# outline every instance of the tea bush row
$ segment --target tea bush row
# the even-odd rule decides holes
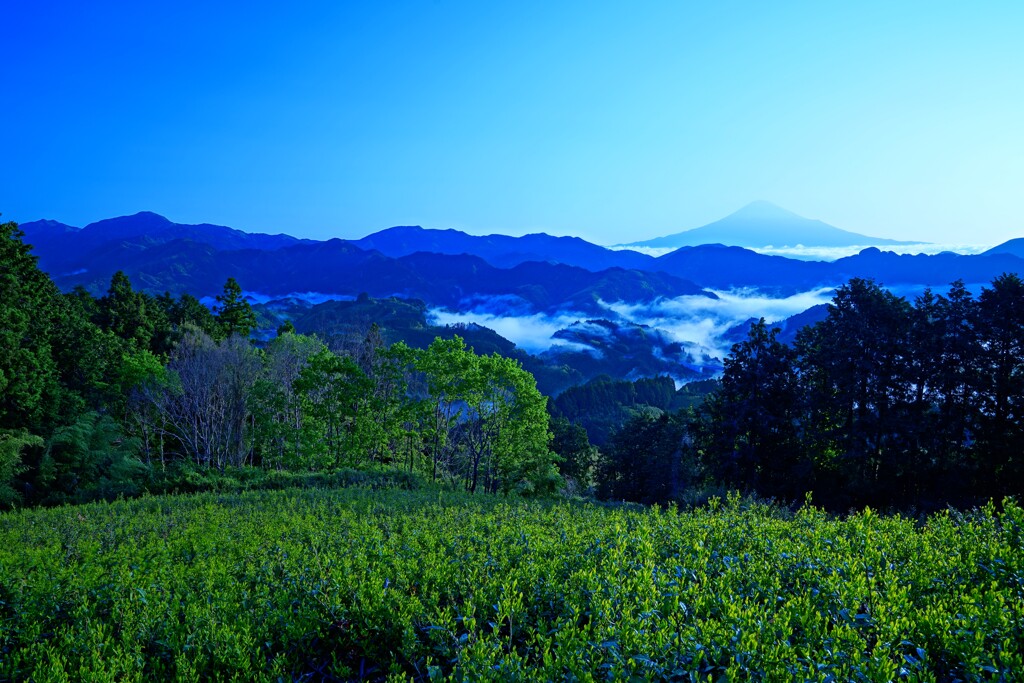
[[[969,514],[942,513],[922,523],[866,512],[838,520],[810,506],[785,517],[770,507],[734,499],[694,511],[612,508],[566,502],[532,502],[443,491],[296,490],[155,497],[125,502],[11,512],[0,516],[0,680],[382,680],[947,681],[1013,680],[1024,671],[1024,510],[1011,501]]]

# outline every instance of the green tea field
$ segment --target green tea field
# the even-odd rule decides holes
[[[127,502],[17,511],[0,515],[0,681],[296,680],[787,681],[1008,681],[1024,679],[1024,509],[1010,501],[972,513],[942,513],[923,522],[865,512],[840,520],[809,506],[792,515],[735,498],[697,510],[614,508],[569,502],[547,503],[433,491],[343,490],[153,497]]]

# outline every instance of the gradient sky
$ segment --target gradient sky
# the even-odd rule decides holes
[[[76,225],[150,209],[182,223],[213,222],[249,231],[284,232],[306,237],[357,237],[399,223],[487,232],[573,234],[604,244],[634,241],[703,225],[760,198],[843,228],[878,236],[948,243],[995,243],[1024,235],[1024,2],[1001,2],[498,2],[431,0],[356,2],[55,2],[11,0],[1,12],[0,213],[17,222],[50,218]]]

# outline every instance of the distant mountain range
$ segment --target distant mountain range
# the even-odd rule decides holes
[[[151,292],[190,293],[200,297],[219,294],[227,277],[235,277],[247,291],[275,297],[319,293],[353,297],[364,292],[376,297],[398,296],[423,300],[434,306],[461,307],[467,302],[500,302],[501,308],[532,312],[563,310],[568,307],[587,314],[600,314],[603,310],[598,301],[636,302],[687,295],[709,296],[697,284],[664,272],[631,270],[616,267],[595,271],[554,262],[523,262],[511,268],[498,268],[473,255],[448,255],[419,252],[393,259],[376,251],[365,251],[343,240],[303,243],[270,249],[218,249],[213,245],[188,239],[156,240],[146,237],[113,240],[81,255],[57,249],[36,246],[41,265],[64,290],[81,284],[96,295],[106,291],[113,273],[123,270],[137,287]],[[32,243],[33,225],[25,225],[28,243]]]
[[[1024,238],[1016,238],[983,252],[983,255],[988,255],[1007,254],[1019,257],[1024,259]]]
[[[96,294],[105,291],[113,273],[122,269],[138,287],[154,292],[191,293],[204,297],[218,293],[228,275],[236,278],[246,290],[272,296],[314,292],[350,296],[363,292],[382,297],[395,295],[421,299],[432,305],[457,307],[468,301],[505,297],[506,303],[527,311],[561,310],[570,305],[587,314],[601,313],[600,301],[638,302],[700,293],[703,288],[725,289],[749,286],[780,294],[842,284],[852,277],[869,277],[887,285],[942,286],[958,278],[970,283],[983,283],[1004,272],[1024,272],[1024,244],[1014,239],[981,255],[898,255],[871,247],[856,255],[831,262],[796,260],[718,244],[683,247],[658,258],[626,250],[611,250],[579,239],[544,235],[475,237],[458,231],[402,227],[380,231],[359,240],[302,240],[286,235],[251,234],[222,226],[177,224],[155,214],[145,213],[101,221],[80,229],[50,221],[29,222],[21,226],[45,270],[66,290],[80,284]]]
[[[776,247],[836,247],[896,245],[913,243],[868,236],[840,229],[820,221],[805,218],[766,201],[755,201],[726,217],[706,225],[670,235],[622,245],[628,247],[671,248],[716,244],[749,248]]]
[[[351,243],[362,249],[378,251],[384,255],[396,258],[422,252],[451,255],[471,254],[482,258],[495,267],[508,268],[526,262],[548,262],[572,265],[596,271],[614,267],[630,269],[649,270],[653,261],[652,257],[633,251],[615,251],[585,241],[576,237],[556,237],[541,233],[515,237],[497,234],[484,236],[474,236],[452,229],[443,230],[427,229],[417,226],[390,227]]]
[[[174,223],[162,216],[151,212],[141,212],[134,215],[102,220],[80,228],[49,220],[25,223],[20,226],[26,234],[28,242],[34,245],[40,260],[40,267],[54,275],[80,267],[84,261],[94,262],[109,254],[116,260],[125,255],[119,247],[126,245],[126,250],[138,252],[179,240],[186,240],[208,245],[219,251],[250,249],[270,251],[313,241],[300,239],[284,234],[272,235],[248,233],[228,227],[208,224],[191,225]]]
[[[470,321],[495,325],[515,341],[517,329],[533,337],[535,355],[518,354],[551,392],[603,374],[632,379],[665,373],[682,383],[720,370],[722,353],[745,335],[751,311],[729,312],[715,291],[756,291],[760,297],[786,296],[840,286],[853,277],[871,278],[886,286],[942,287],[959,278],[969,284],[985,284],[1004,272],[1024,273],[1024,240],[1012,240],[981,255],[899,255],[872,247],[833,262],[796,260],[718,244],[684,246],[658,258],[627,250],[611,250],[579,239],[538,234],[519,237],[470,235],[457,231],[397,226],[357,240],[304,240],[285,235],[250,234],[220,225],[179,225],[153,213],[141,213],[76,228],[48,220],[20,225],[40,262],[64,291],[81,285],[97,296],[107,291],[113,273],[124,270],[135,287],[154,293],[189,293],[201,298],[219,294],[227,277],[234,277],[255,300],[272,300],[260,312],[271,331],[282,318],[294,319],[297,329],[329,334],[366,325],[365,316],[382,315],[400,337],[418,343],[455,330],[432,323],[434,311],[453,311],[466,327],[456,328],[485,348],[511,354],[512,342]],[[821,308],[783,323],[783,337],[792,339],[800,325],[821,318]],[[361,300],[363,305],[312,305],[326,298]],[[409,310],[392,297],[415,302]]]

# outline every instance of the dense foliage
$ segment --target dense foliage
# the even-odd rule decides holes
[[[941,513],[922,523],[865,512],[838,521],[809,506],[788,517],[776,509],[735,499],[691,512],[556,504],[438,492],[374,492],[352,490],[185,496],[5,513],[0,525],[0,680],[441,680],[797,680],[1006,681],[1024,669],[1024,510],[1012,503],[970,514]]]
[[[582,385],[567,389],[552,400],[550,409],[553,416],[572,419],[586,429],[590,441],[597,446],[604,446],[615,431],[629,418],[639,414],[672,410],[676,391],[674,381],[667,376],[633,381],[616,380],[604,374]]]
[[[79,502],[79,506],[0,513],[0,680],[520,680],[1009,680],[1024,667],[1024,512],[1010,497],[970,513],[880,517],[869,509],[840,520],[806,504],[800,511],[713,496],[729,486],[792,502],[811,490],[831,510],[868,505],[921,511],[1024,492],[1024,284],[1015,276],[1000,276],[976,298],[957,282],[945,297],[926,292],[912,304],[869,281],[854,280],[839,290],[826,318],[786,345],[762,319],[726,360],[723,381],[677,390],[667,377],[619,383],[602,377],[560,395],[549,411],[532,375],[507,355],[477,355],[454,331],[417,346],[387,342],[375,324],[325,343],[282,321],[275,338],[257,345],[249,336],[259,321],[231,277],[212,312],[192,296],[151,296],[116,272],[105,295],[95,298],[82,288],[62,294],[39,268],[14,223],[0,227],[0,508]],[[690,511],[501,499],[488,493],[550,494],[563,484],[567,493],[646,503],[710,504]],[[148,492],[179,495],[103,503]],[[229,495],[191,492],[282,489]],[[348,308],[372,310],[363,296]]]
[[[707,450],[726,483],[757,489],[761,494],[799,497],[808,489],[837,507],[862,505],[935,507],[1024,492],[1024,318],[1024,284],[1016,275],[1003,275],[974,298],[961,283],[955,283],[946,297],[925,293],[912,304],[869,281],[855,280],[839,289],[824,321],[801,331],[794,346],[781,345],[763,321],[753,326],[747,340],[735,346],[726,366],[722,389],[709,406]]]
[[[830,510],[844,511],[870,505],[881,509],[926,512],[948,506],[969,507],[997,497],[1024,494],[1024,284],[1016,275],[1003,275],[975,297],[958,281],[944,297],[927,291],[911,303],[870,281],[854,280],[839,289],[823,321],[803,328],[791,345],[780,341],[778,332],[760,319],[725,360],[722,380],[704,403],[691,409],[663,412],[649,406],[625,420],[604,445],[590,485],[607,497],[644,502],[697,502],[723,490],[738,489],[786,501],[799,501],[810,491]],[[612,396],[603,414],[628,408],[630,400]],[[564,411],[569,402],[559,396],[553,409]],[[587,427],[595,420],[589,414],[576,420]],[[566,397],[588,394],[586,386]]]
[[[191,296],[155,296],[135,290],[123,272],[114,274],[107,294],[97,299],[81,288],[63,295],[39,268],[15,223],[0,227],[0,507],[132,496],[148,490],[167,490],[205,476],[204,472],[253,467],[277,471],[308,472],[389,467],[478,490],[552,493],[561,482],[549,446],[548,415],[532,376],[515,361],[495,354],[479,356],[456,335],[414,350],[402,344],[386,345],[374,325],[356,343],[336,348],[283,326],[278,336],[259,348],[248,338],[257,321],[236,280],[228,278],[212,312]]]

